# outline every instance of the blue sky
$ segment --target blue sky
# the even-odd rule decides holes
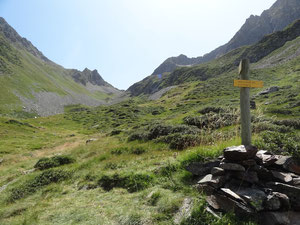
[[[29,40],[51,60],[67,68],[75,68],[81,70],[85,68],[97,69],[103,78],[117,88],[126,89],[131,85],[149,75],[168,57],[184,54],[190,57],[200,56],[229,41],[251,14],[259,15],[276,1],[274,0],[161,0],[0,0],[0,15],[22,36]]]

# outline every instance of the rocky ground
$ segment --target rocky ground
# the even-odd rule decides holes
[[[263,150],[258,150],[254,147],[235,146],[224,149],[224,156],[218,158],[217,160],[205,163],[201,162],[193,162],[185,168],[195,176],[199,176],[197,187],[200,192],[204,192],[207,196],[206,200],[209,205],[208,211],[218,217],[220,212],[233,212],[239,217],[243,219],[249,218],[256,220],[259,224],[268,225],[281,225],[300,224],[300,166],[299,161],[290,156],[275,155]]]

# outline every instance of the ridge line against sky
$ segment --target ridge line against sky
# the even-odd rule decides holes
[[[0,15],[22,36],[30,41],[51,60],[67,68],[72,68],[82,70],[87,67],[92,70],[97,68],[103,79],[120,89],[126,89],[131,85],[149,75],[168,57],[184,54],[190,57],[201,56],[228,42],[244,23],[251,14],[259,15],[274,4],[276,0],[226,0],[144,0],[46,0],[42,1],[36,0],[0,0]]]

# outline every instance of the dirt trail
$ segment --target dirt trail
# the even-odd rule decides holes
[[[81,144],[84,143],[84,140],[73,140],[75,141],[65,143],[52,148],[46,148],[38,151],[34,151],[31,155],[30,158],[39,158],[43,157],[57,153],[60,153],[69,151],[77,147]],[[15,183],[19,178],[19,177],[15,179],[0,187],[0,193],[4,191],[9,185]],[[21,170],[19,174],[23,174],[23,175],[27,174],[26,171]],[[21,161],[28,159],[28,157],[22,157]],[[32,173],[34,171],[33,169]]]
[[[32,157],[39,157],[37,158],[43,157],[47,155],[50,155],[55,153],[59,153],[66,152],[79,146],[79,145],[84,143],[84,140],[73,140],[75,141],[65,143],[52,148],[47,148],[33,152],[32,155]]]

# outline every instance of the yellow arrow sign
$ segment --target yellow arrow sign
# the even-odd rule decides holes
[[[263,86],[263,81],[249,80],[234,80],[234,86],[238,87],[242,87],[257,88],[262,88]]]

